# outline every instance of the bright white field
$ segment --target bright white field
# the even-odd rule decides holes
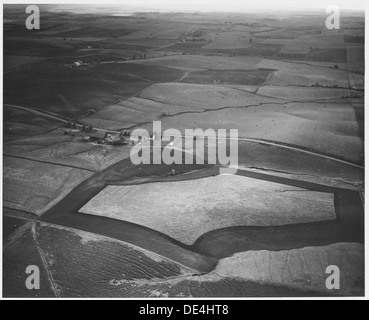
[[[209,274],[210,278],[215,275],[242,279],[246,281],[253,281],[264,284],[285,286],[302,290],[313,290],[328,294],[336,293],[327,289],[325,285],[328,274],[325,273],[327,267],[333,265],[339,266],[340,270],[341,290],[335,292],[340,295],[363,295],[364,271],[364,248],[362,244],[339,243],[323,247],[308,247],[300,249],[276,252],[266,251],[251,251],[238,253],[231,257],[221,260],[214,272]]]
[[[193,243],[202,235],[215,229],[236,226],[266,226],[290,224],[335,219],[334,200],[333,194],[313,192],[298,188],[239,176],[218,176],[198,180],[175,182],[156,183],[133,186],[110,186],[106,188],[83,207],[79,212],[95,215],[108,217],[126,221],[144,226],[161,232],[181,242],[189,245]]]

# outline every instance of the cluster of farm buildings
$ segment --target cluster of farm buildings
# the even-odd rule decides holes
[[[93,129],[92,125],[87,126],[85,125],[78,125],[75,123],[69,122],[66,126],[67,128],[64,132],[65,134],[73,136],[78,136],[82,137],[82,140],[86,142],[99,144],[100,145],[110,145],[119,146],[132,144],[136,144],[142,142],[147,142],[155,140],[161,137],[156,133],[149,133],[149,136],[132,135],[131,131],[126,130],[119,132],[114,131],[114,132]]]

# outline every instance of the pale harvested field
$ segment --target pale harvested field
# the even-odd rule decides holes
[[[36,160],[46,161],[55,164],[70,166],[93,171],[99,171],[100,169],[120,160],[122,156],[127,154],[126,147],[99,146],[95,144],[91,144],[81,140],[82,136],[74,137],[63,134],[64,129],[34,137],[26,138],[9,142],[4,145],[4,152],[8,155],[14,155]]]
[[[325,73],[321,72],[317,74],[310,74],[302,73],[298,71],[280,71],[272,72],[268,78],[267,84],[272,85],[284,85],[303,86],[310,87],[317,84],[321,86],[326,86],[330,87],[337,86],[343,88],[349,88],[348,78],[346,72],[341,71],[337,70],[327,70],[330,71]]]
[[[280,61],[274,60],[264,59],[255,66],[255,68],[273,69],[288,72],[298,72],[302,74],[317,75],[324,75],[330,77],[336,77],[339,73],[344,74],[346,73],[342,70],[335,69],[336,64],[340,68],[344,69],[346,66],[346,64],[338,63],[323,62],[309,61],[300,61],[290,62]]]
[[[364,295],[364,248],[362,244],[339,243],[323,247],[308,247],[300,249],[276,252],[266,251],[251,251],[238,253],[231,257],[221,260],[216,269],[213,273],[219,276],[223,276],[242,279],[246,281],[255,281],[262,284],[270,284],[305,290],[313,290],[327,294],[354,295]],[[334,292],[328,290],[325,284],[328,276],[325,272],[327,267],[332,265],[338,266],[340,270],[341,290]],[[209,273],[209,278],[213,275]]]
[[[186,84],[174,83],[167,83],[163,84],[156,84],[146,89],[140,94],[140,98],[155,100],[155,101],[167,104],[169,109],[171,105],[177,105],[195,108],[200,110],[221,108],[233,106],[243,106],[256,105],[268,102],[280,102],[280,100],[270,97],[260,97],[249,92],[215,85]]]
[[[84,170],[77,169],[20,159],[4,156],[3,170],[4,206],[40,215],[59,201],[77,185],[92,175],[92,173]]]
[[[358,92],[346,89],[341,89],[319,88],[321,87],[313,88],[290,87],[278,86],[263,86],[257,92],[259,95],[278,98],[293,101],[313,100],[336,99],[340,99],[350,97],[362,97],[363,93]]]
[[[27,137],[20,139],[14,141],[6,142],[3,147],[4,153],[20,154],[24,154],[28,152],[53,146],[55,144],[61,144],[70,141],[70,136],[64,135],[57,131],[52,131],[52,132],[45,134],[38,135],[33,137]]]
[[[176,128],[182,132],[186,129],[206,128],[219,129],[237,129],[240,137],[270,140],[290,144],[333,155],[352,161],[361,161],[363,157],[363,144],[359,135],[359,128],[353,108],[349,105],[343,104],[292,103],[285,106],[274,104],[246,108],[226,109],[221,111],[196,114],[185,114],[162,119],[162,130],[169,128]],[[147,125],[148,130],[152,130],[152,125]]]
[[[202,56],[180,55],[174,55],[170,56],[162,57],[152,59],[136,61],[134,62],[136,63],[153,65],[162,66],[176,68],[188,68],[200,70],[206,69],[227,70],[245,70],[254,69],[257,64],[262,61],[262,58],[256,57],[230,57]]]
[[[84,142],[75,142],[69,141],[61,143],[56,143],[46,147],[41,147],[31,150],[24,152],[14,152],[15,150],[10,150],[9,154],[23,156],[32,159],[40,160],[45,161],[56,164],[60,164],[68,166],[72,166],[88,170],[96,170],[94,158],[89,161],[82,161],[78,156],[79,154],[89,152],[98,147]]]
[[[333,194],[320,193],[308,191],[298,188],[237,176],[218,176],[199,180],[179,182],[156,183],[133,186],[110,186],[105,189],[82,208],[80,212],[90,214],[109,217],[145,226],[161,232],[177,240],[189,245],[193,243],[202,235],[215,229],[236,226],[262,226],[292,224],[296,223],[335,219]]]
[[[168,115],[172,115],[180,112],[197,110],[198,108],[194,107],[180,106],[173,104],[169,105],[165,103],[157,102],[152,100],[133,97],[117,104],[108,106],[88,117],[84,118],[84,122],[91,124],[99,128],[120,129],[129,127],[135,124],[153,121],[155,119],[159,119],[164,111]]]

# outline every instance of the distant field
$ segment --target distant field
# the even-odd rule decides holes
[[[81,29],[66,30],[63,32],[58,32],[58,36],[67,37],[102,37],[106,38],[115,37],[121,37],[129,34],[135,31],[135,29],[127,29],[118,27],[113,29],[111,28],[98,27],[90,26],[91,27],[79,28]]]
[[[5,55],[4,57],[3,64],[3,68],[4,72],[6,72],[18,67],[19,67],[25,64],[34,62],[44,59],[42,58],[30,56],[17,56]]]
[[[31,39],[16,39],[8,40],[6,37],[4,40],[4,56],[9,55],[25,56],[42,57],[48,57],[63,54],[68,52],[72,50],[77,44],[69,43],[62,44],[53,42],[42,41],[38,41]]]
[[[348,67],[353,69],[356,70],[363,71],[364,69],[364,61],[365,57],[364,52],[364,48],[363,46],[359,46],[351,45],[352,46],[347,46],[347,63]]]
[[[232,84],[255,85],[260,85],[264,83],[272,70],[262,69],[260,70],[241,71],[231,70],[210,70],[204,71],[192,72],[184,78],[182,82],[188,83],[211,84],[219,82],[221,84]]]
[[[95,109],[132,96],[144,88],[152,81],[172,81],[184,74],[180,71],[161,67],[125,64],[110,64],[100,65],[86,69],[78,68],[73,69],[53,64],[40,63],[33,64],[31,69],[26,72],[9,74],[4,80],[4,102],[42,109],[72,118],[83,115],[90,109]]]
[[[251,44],[250,40],[251,38],[248,33],[242,32],[236,32],[232,31],[234,32],[223,32],[215,36],[215,38],[208,44],[203,47],[205,49],[225,49],[223,48],[232,49],[237,49],[248,48],[252,45]]]
[[[161,82],[168,82],[173,81],[182,76],[185,72],[175,69],[162,66],[157,66],[141,64],[129,63],[118,63],[116,64],[103,64],[96,66],[93,71],[109,80],[117,80],[121,82],[126,77],[130,77],[134,79],[146,81]]]
[[[197,110],[210,110],[220,108],[235,106],[249,106],[254,104],[258,105],[267,102],[275,102],[279,100],[272,97],[261,97],[246,91],[215,85],[210,85],[175,83],[166,83],[164,84],[156,84],[149,87],[140,94],[140,98],[151,99],[157,102],[168,104],[168,109],[172,105],[191,107]]]
[[[77,27],[60,26],[56,26],[58,27],[53,27],[49,29],[42,31],[43,30],[34,32],[38,35],[56,35],[62,33],[66,33],[74,31],[79,31],[83,28],[75,26]]]
[[[346,63],[346,48],[333,48],[329,49],[314,49],[309,52],[304,58],[304,60],[309,61],[325,61],[329,62]]]
[[[365,89],[365,82],[364,84],[365,78],[364,80],[364,75],[359,74],[355,73],[348,73],[348,76],[350,87],[354,89],[363,90]]]
[[[220,176],[191,181],[146,184],[137,186],[109,186],[82,208],[79,212],[113,218],[130,222],[148,227],[165,234],[185,244],[191,245],[202,235],[212,230],[234,226],[262,226],[279,225],[335,219],[333,195],[309,191],[298,188],[237,176]]]
[[[310,28],[302,27],[304,28],[299,28],[294,25],[294,27],[286,28],[275,28],[272,30],[267,30],[255,33],[255,36],[259,39],[294,39],[298,37],[309,35],[313,35],[312,36],[320,34],[320,30],[316,28]]]
[[[180,42],[182,43],[177,43],[171,46],[165,48],[165,50],[170,51],[178,51],[192,54],[194,53],[201,52],[202,47],[203,47],[209,42]]]
[[[227,57],[205,56],[187,55],[177,55],[173,56],[169,56],[158,58],[146,60],[141,60],[136,63],[146,64],[176,68],[204,69],[232,70],[244,70],[253,69],[255,65],[262,61],[262,59],[257,57],[233,57],[235,58]]]
[[[312,74],[302,73],[298,71],[278,71],[271,73],[266,83],[270,85],[287,86],[289,85],[294,86],[304,86],[308,87],[315,86],[322,86],[333,87],[335,86],[343,88],[349,88],[349,85],[347,77],[347,73],[342,71],[336,70],[330,70],[328,69],[318,73]]]
[[[365,42],[365,38],[362,36],[347,36],[346,34],[345,39],[345,43],[350,44],[356,43],[359,44],[364,44]]]
[[[103,126],[122,128],[128,127],[134,124],[149,122],[160,119],[164,113],[164,115],[171,115],[182,112],[189,111],[195,111],[199,109],[195,107],[176,105],[170,105],[152,100],[133,97],[116,104],[106,107],[94,114],[82,120],[86,123],[91,123],[96,124],[96,127],[102,128]]]
[[[152,38],[146,39],[147,38],[141,39],[135,39],[123,37],[121,38],[111,39],[110,42],[115,43],[126,44],[130,45],[156,48],[164,46],[169,46],[174,44],[178,41],[174,40],[168,39],[150,39]]]
[[[12,140],[17,139],[24,137],[29,137],[33,135],[38,135],[56,128],[62,124],[57,121],[53,121],[49,119],[45,119],[31,113],[18,109],[4,107],[3,116],[3,126],[4,141]]]
[[[284,99],[296,101],[309,100],[335,99],[340,99],[350,97],[362,97],[364,94],[358,92],[346,89],[341,89],[315,88],[304,88],[294,87],[272,86],[265,86],[258,89],[258,94],[265,96],[269,96]]]
[[[220,49],[209,49],[203,48],[204,52],[208,52],[209,53],[213,52],[223,54],[243,56],[255,56],[272,57],[278,54],[278,53],[283,47],[283,45],[277,44],[269,44],[253,43],[250,47],[246,48],[239,48],[229,49],[225,47]]]

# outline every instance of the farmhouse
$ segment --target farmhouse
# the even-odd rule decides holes
[[[129,137],[128,137],[123,133],[125,132],[115,133],[99,131],[97,131],[91,133],[84,136],[83,140],[90,142],[101,144],[116,145],[125,145],[129,144]]]
[[[94,142],[99,144],[103,144],[104,143],[107,136],[107,134],[106,132],[98,131],[96,132],[94,132],[89,135],[89,137],[88,141],[90,142]]]
[[[83,65],[83,62],[80,60],[75,62],[72,64],[76,67],[80,67],[79,66]]]
[[[68,129],[64,131],[64,134],[74,136],[82,132],[80,131],[82,130],[76,129]]]
[[[123,132],[119,133],[107,133],[105,139],[105,143],[115,145],[122,145],[127,144],[129,143],[129,139],[127,139]]]

